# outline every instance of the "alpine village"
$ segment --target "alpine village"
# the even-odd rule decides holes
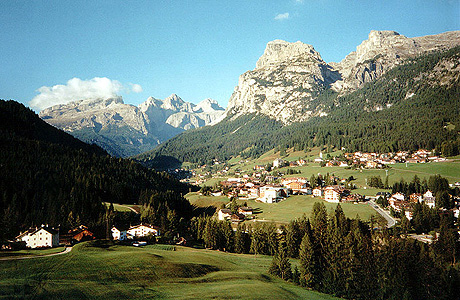
[[[0,288],[0,299],[439,299],[460,299],[460,30],[410,38],[396,32],[373,30],[357,48],[338,63],[326,63],[312,46],[301,42],[269,41],[254,68],[241,75],[226,108],[209,98],[195,105],[174,94],[163,100],[150,97],[139,106],[124,103],[122,98],[75,99],[69,103],[52,106],[37,112],[14,100],[0,101]]]

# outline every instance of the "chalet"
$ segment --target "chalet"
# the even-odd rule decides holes
[[[69,230],[67,233],[60,236],[60,243],[62,244],[71,245],[84,241],[92,240],[96,238],[95,237],[93,233],[85,226],[84,225],[80,225],[79,227]]]
[[[292,167],[297,167],[298,165],[297,161],[291,161],[290,163],[289,161],[289,166]]]
[[[337,203],[341,201],[341,199],[349,194],[349,191],[345,189],[335,186],[329,186],[324,189],[324,195],[325,201]]]
[[[342,198],[341,197],[341,201],[346,202],[363,202],[365,200],[365,196],[358,194],[353,194],[346,196]]]
[[[253,214],[253,210],[252,207],[239,207],[238,209],[238,213],[242,214],[246,216],[252,215]]]
[[[297,159],[297,164],[300,166],[305,166],[303,165],[308,164],[306,163],[308,162],[303,159],[299,159],[298,161]]]
[[[226,220],[230,218],[232,214],[230,209],[220,209],[218,212],[218,219],[221,220]]]
[[[431,191],[429,189],[423,196],[423,200],[422,200],[425,204],[431,208],[435,207],[436,201],[436,200]]]
[[[22,234],[17,237],[17,240],[20,241],[26,242],[26,246],[29,248],[38,248],[51,247],[55,247],[59,246],[59,231],[55,229],[48,226],[42,225],[42,226],[33,230],[28,230],[26,234]]]
[[[314,188],[312,191],[313,196],[316,197],[320,197],[324,195],[324,190],[321,188]]]
[[[153,236],[159,236],[160,232],[159,228],[149,224],[144,224],[140,223],[142,224],[131,226],[127,231],[127,237],[130,238],[145,237],[150,235]]]
[[[404,201],[405,199],[405,195],[401,193],[398,193],[400,192],[394,194],[390,197],[393,198],[399,201]]]
[[[409,202],[414,203],[421,202],[423,198],[421,193],[414,193],[409,196]]]
[[[117,240],[122,241],[127,239],[127,228],[122,227],[118,226],[117,227],[113,226],[111,230],[112,234],[112,236],[113,240]]]
[[[244,221],[245,217],[245,215],[244,214],[236,213],[237,214],[232,214],[231,217],[231,222],[240,222]]]

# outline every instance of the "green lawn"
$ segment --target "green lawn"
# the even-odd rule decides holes
[[[217,208],[220,208],[222,204],[226,204],[230,201],[228,197],[226,196],[204,196],[199,194],[201,193],[197,192],[193,192],[186,195],[185,194],[185,198],[192,204],[199,207],[204,207],[213,206]]]
[[[270,204],[257,202],[253,200],[247,201],[249,206],[260,209],[261,213],[256,214],[258,220],[268,220],[276,222],[290,222],[288,221],[301,217],[304,213],[308,217],[310,217],[315,201],[324,203],[328,211],[330,212],[334,211],[337,205],[336,203],[330,203],[325,201],[320,198],[315,198],[311,196],[292,196],[280,202]],[[369,220],[371,216],[376,214],[375,210],[370,207],[369,205],[365,204],[341,203],[342,208],[346,216],[350,218],[354,218],[358,215],[362,220]]]
[[[55,247],[57,248],[37,249],[27,249],[14,251],[10,251],[4,250],[0,251],[0,258],[5,257],[13,257],[34,256],[40,256],[50,254],[58,253],[63,251],[66,249],[63,247]]]
[[[320,198],[315,198],[311,196],[297,196],[292,196],[278,203],[271,203],[273,204],[264,203],[253,200],[237,200],[240,205],[246,202],[250,206],[257,210],[259,213],[255,214],[258,220],[268,220],[279,223],[285,223],[300,217],[305,214],[309,217],[315,202],[323,202],[328,210],[328,211],[332,211],[336,208],[337,204],[327,202]],[[191,203],[199,207],[204,207],[213,206],[219,209],[221,205],[229,202],[229,200],[226,196],[216,197],[199,195],[198,193],[190,193],[185,196]],[[376,213],[371,207],[366,204],[340,203],[347,217],[355,218],[358,214],[362,220],[367,220]]]
[[[97,248],[90,242],[76,245],[71,253],[59,256],[17,261],[0,261],[0,299],[116,299],[337,299],[330,296],[313,292],[286,282],[268,275],[267,270],[272,258],[264,256],[242,255],[213,251],[179,247],[165,249],[149,246],[142,248],[101,244]]]

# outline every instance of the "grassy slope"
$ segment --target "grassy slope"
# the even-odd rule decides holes
[[[60,256],[20,261],[0,261],[0,299],[18,298],[22,297],[40,299],[188,299],[336,299],[332,297],[307,290],[268,275],[267,270],[272,257],[233,254],[221,252],[178,247],[176,251],[167,251],[155,246],[140,248],[125,246],[112,246],[105,248],[90,247],[88,242],[75,246],[71,253]]]

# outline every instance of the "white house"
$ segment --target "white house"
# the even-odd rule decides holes
[[[145,237],[149,235],[157,236],[161,235],[160,234],[159,228],[157,228],[149,224],[141,224],[139,225],[131,226],[127,231],[127,237],[130,238]]]
[[[436,199],[435,198],[430,190],[428,190],[423,196],[423,202],[428,206],[431,208],[434,208],[436,203]]]
[[[313,196],[315,197],[319,197],[323,196],[323,189],[321,188],[314,188],[312,191]]]
[[[337,189],[332,186],[329,186],[324,189],[324,193],[325,201],[329,202],[338,203],[340,202],[341,198],[341,194]]]
[[[232,214],[230,209],[220,209],[218,212],[218,219],[222,221],[231,218],[231,216]]]
[[[28,237],[22,236],[21,240],[26,242],[26,246],[30,248],[54,247],[59,246],[59,231],[53,228],[46,226],[42,225],[42,227],[36,229],[28,233]]]
[[[283,167],[285,165],[285,161],[279,158],[276,158],[273,162],[273,167],[276,168]]]
[[[288,189],[281,187],[265,186],[260,188],[260,195],[259,200],[266,203],[275,203],[280,201],[284,198],[288,197]]]
[[[112,234],[113,240],[121,240],[119,241],[126,240],[127,238],[127,230],[124,230],[120,228],[116,228],[114,225],[111,230]]]

